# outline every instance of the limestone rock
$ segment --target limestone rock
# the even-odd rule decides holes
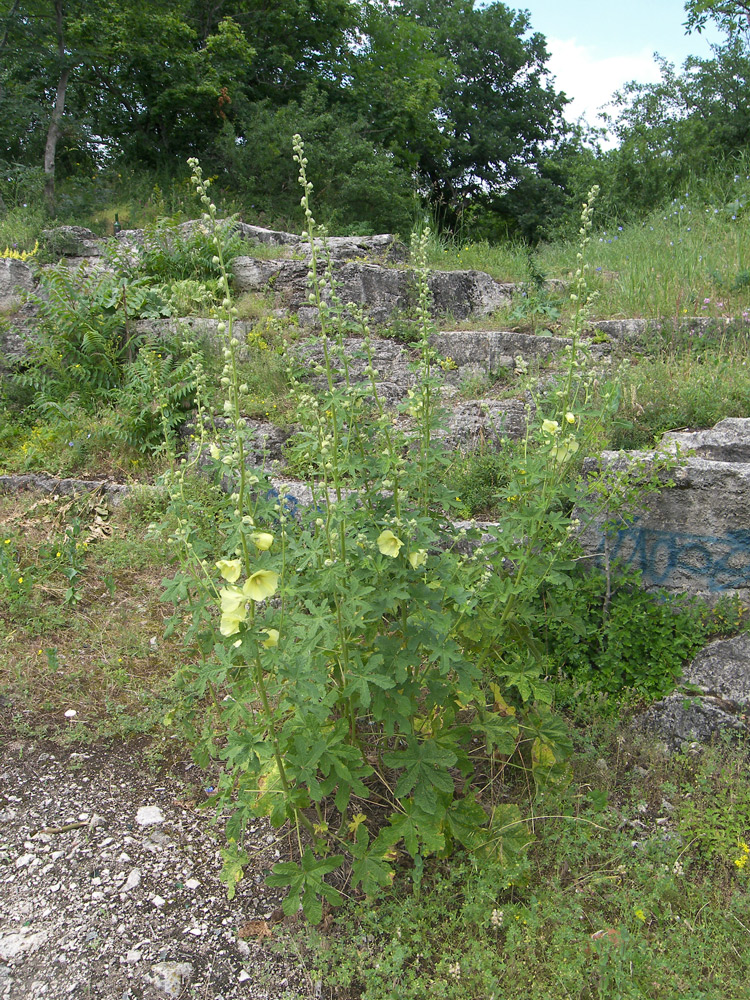
[[[6,962],[17,961],[23,955],[37,950],[48,939],[48,933],[42,930],[34,931],[29,927],[21,927],[16,931],[0,931],[0,961]]]
[[[413,350],[393,340],[373,340],[371,342],[373,367],[376,373],[374,377],[378,392],[382,400],[390,407],[401,400],[416,383],[416,374],[409,368],[416,356]],[[344,341],[349,377],[352,383],[370,382],[370,376],[366,373],[369,363],[363,338],[353,337]],[[322,344],[313,341],[295,346],[294,352],[303,362],[306,368],[322,365],[324,358]],[[325,383],[325,376],[313,374],[309,381],[315,387],[322,388]],[[343,381],[343,371],[340,360],[336,359],[334,363],[339,376]]]
[[[454,406],[448,417],[445,440],[449,447],[463,451],[475,450],[483,446],[495,449],[500,448],[503,438],[520,439],[525,435],[527,423],[527,409],[534,404],[524,399],[510,399],[504,400],[484,399],[467,401]]]
[[[661,447],[671,452],[678,451],[682,454],[691,454],[713,461],[741,463],[750,463],[750,418],[727,418],[720,421],[712,429],[687,432],[671,432],[664,435]]]
[[[649,707],[636,721],[638,726],[661,737],[670,750],[678,750],[686,743],[708,743],[719,731],[728,729],[739,733],[747,732],[747,728],[738,716],[727,711],[718,703],[706,698],[691,698],[678,692],[672,694]]]
[[[526,334],[508,331],[446,331],[431,336],[431,344],[441,355],[452,358],[460,368],[469,364],[479,364],[487,370],[495,371],[499,368],[514,364],[516,357],[520,356],[527,359],[559,353],[570,343],[570,339],[551,336]]]
[[[169,997],[179,997],[184,987],[193,974],[193,967],[192,963],[160,962],[151,966],[151,975],[145,975],[144,978],[157,989]]]
[[[90,230],[84,227],[76,226],[62,226],[42,231],[42,235],[51,252],[61,257],[72,257],[76,258],[97,257],[101,255],[100,238]]]
[[[45,494],[57,494],[63,496],[75,496],[100,490],[113,504],[121,501],[130,491],[130,487],[107,480],[83,480],[68,478],[56,478],[43,473],[29,473],[14,475],[0,475],[0,493],[11,492],[16,492],[26,489],[33,489]]]
[[[652,705],[637,720],[638,725],[661,736],[670,749],[677,749],[685,742],[707,742],[719,732],[727,729],[741,733],[748,733],[746,712],[750,701],[750,635],[742,634],[730,639],[713,641],[697,654],[684,673],[682,681],[683,689]]]
[[[747,328],[747,321],[730,318],[720,318],[704,316],[687,316],[677,320],[633,319],[616,319],[591,321],[590,332],[604,334],[614,341],[642,343],[655,336],[663,338],[675,332],[685,335],[699,342],[712,333],[720,333],[731,327],[735,329],[741,327]]]
[[[700,689],[706,694],[743,707],[750,703],[750,635],[742,634],[730,639],[714,641],[705,647],[694,659],[685,672],[683,682]]]
[[[377,260],[382,263],[403,263],[408,259],[408,248],[389,233],[367,236],[328,237],[325,244],[320,238],[315,240],[316,248],[324,254],[326,246],[332,258],[339,261],[349,259]],[[276,231],[243,223],[237,223],[234,230],[250,243],[287,248],[289,251],[307,258],[311,255],[309,242],[300,235],[282,231]]]
[[[412,272],[365,262],[335,259],[334,276],[338,284],[337,293],[341,301],[362,306],[373,323],[384,323],[395,314],[407,312],[415,307],[416,287]],[[482,272],[474,271],[431,272],[429,282],[435,313],[450,314],[458,319],[487,315],[510,301],[511,286],[499,284]],[[235,289],[241,292],[258,292],[272,288],[287,307],[296,311],[309,309],[308,265],[306,260],[265,260],[245,256],[235,258],[232,263]]]
[[[9,258],[1,258],[0,263],[0,312],[9,311],[14,305],[20,292],[21,293],[34,291],[34,275],[30,266],[23,261]]]
[[[271,463],[277,463],[282,460],[284,445],[294,432],[294,426],[279,427],[269,422],[250,418],[243,418],[243,422],[249,433],[244,438],[245,458],[248,466],[253,467]],[[220,441],[226,436],[225,442],[228,446],[230,438],[228,431],[228,424],[224,417],[214,417],[213,423]],[[211,462],[207,445],[201,454],[200,465],[205,466]],[[183,437],[188,437],[194,432],[194,424],[190,423],[184,425],[181,431]],[[197,452],[197,442],[192,442],[189,450],[191,457]]]
[[[238,222],[236,226],[237,233],[249,242],[270,246],[290,246],[295,247],[300,245],[302,239],[299,235],[281,231],[276,231],[261,227]]]
[[[619,530],[610,530],[610,558],[642,572],[644,585],[715,599],[722,595],[750,596],[750,462],[714,461],[698,457],[689,457],[661,476],[671,478],[675,485],[649,497],[633,523]],[[627,474],[641,469],[647,473],[657,456],[652,452],[634,452],[619,454],[605,451],[599,460],[586,459],[583,472],[590,474],[599,468]],[[604,552],[603,515],[599,515],[584,526],[579,538],[589,555],[600,557]]]
[[[460,320],[473,316],[478,317],[487,316],[500,308],[510,304],[515,285],[497,282],[484,272],[473,270],[460,271],[435,271],[430,274],[428,281],[434,305],[434,311],[439,314],[449,314]]]

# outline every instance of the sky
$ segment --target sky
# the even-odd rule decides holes
[[[566,108],[566,117],[573,122],[583,115],[591,125],[598,125],[597,112],[624,83],[633,80],[643,83],[658,81],[660,75],[653,57],[655,52],[680,66],[689,55],[710,57],[710,42],[721,42],[723,35],[712,26],[701,34],[686,35],[683,25],[686,17],[682,0],[505,0],[508,6],[529,11],[532,30],[545,34],[550,55],[548,65],[556,80],[556,87],[574,101]]]

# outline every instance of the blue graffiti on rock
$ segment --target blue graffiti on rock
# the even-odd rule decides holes
[[[650,586],[694,586],[701,590],[716,592],[750,587],[750,529],[744,528],[732,530],[717,536],[688,534],[677,531],[649,528],[637,523],[617,532],[610,542],[610,557],[641,572],[644,583]],[[604,544],[603,538],[598,553],[603,552]]]

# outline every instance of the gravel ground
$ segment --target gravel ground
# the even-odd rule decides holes
[[[270,828],[262,824],[252,831],[248,849],[260,851],[255,872],[246,872],[231,903],[219,878],[221,863],[217,830],[210,825],[211,811],[199,809],[196,803],[206,799],[205,776],[186,760],[157,773],[130,744],[73,747],[35,740],[7,740],[0,729],[0,999],[5,1000],[104,998],[108,1000],[163,1000],[164,996],[206,1000],[306,1000],[321,995],[320,985],[312,981],[294,941],[293,929],[280,918],[280,896],[263,885],[263,873],[281,856]]]

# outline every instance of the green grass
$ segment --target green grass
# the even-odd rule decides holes
[[[58,498],[22,494],[0,496],[0,623],[5,639],[0,658],[0,687],[17,720],[33,720],[35,731],[64,736],[70,728],[63,712],[75,709],[77,738],[154,731],[175,695],[169,680],[181,661],[177,642],[164,639],[164,620],[172,611],[160,599],[160,582],[167,568],[168,550],[157,537],[149,536],[135,502],[133,515],[124,507],[116,508],[97,497]]]
[[[35,245],[46,222],[43,210],[38,206],[12,208],[0,216],[0,255],[6,249],[29,252],[33,250]]]
[[[716,179],[713,189],[698,196],[687,195],[638,222],[594,232],[588,251],[590,288],[598,294],[591,313],[598,318],[637,318],[680,319],[686,316],[735,317],[750,316],[750,231],[742,205],[750,193],[750,182],[743,176]],[[486,242],[457,241],[434,238],[431,244],[429,262],[436,269],[475,269],[485,271],[498,281],[530,282],[529,248],[521,243],[492,246]],[[533,253],[533,272],[540,277],[570,280],[576,269],[577,239],[540,245]],[[559,306],[566,307],[565,297],[560,295]]]
[[[746,750],[717,745],[697,755],[664,756],[650,741],[597,722],[595,703],[583,707],[579,693],[578,723],[583,725],[585,709],[593,712],[579,731],[572,781],[535,802],[536,820],[529,824],[530,851],[526,860],[501,864],[457,858],[427,863],[421,887],[414,893],[405,878],[378,902],[352,901],[327,930],[308,935],[308,946],[328,996],[353,1000],[501,998],[505,1000],[610,1000],[615,997],[635,1000],[686,997],[696,1000],[746,996],[750,968],[747,870],[733,864],[742,854],[734,835],[738,828],[746,838],[750,821],[747,792],[742,791]],[[711,806],[717,792],[720,804],[731,808],[743,800],[732,821]],[[706,845],[719,843],[712,855]]]
[[[735,335],[704,344],[701,337],[683,347],[662,351],[656,356],[633,357],[619,372],[622,395],[621,406],[610,432],[610,445],[616,449],[650,448],[667,430],[710,427],[725,417],[750,417],[750,365],[748,361],[748,334],[745,328]]]

